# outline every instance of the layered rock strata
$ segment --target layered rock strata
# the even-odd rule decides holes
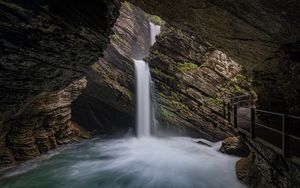
[[[51,92],[44,93],[34,99],[34,102],[25,107],[25,110],[16,118],[8,120],[1,131],[0,148],[0,166],[7,166],[12,164],[16,161],[22,161],[35,158],[41,154],[57,147],[57,146],[90,137],[89,133],[80,127],[75,123],[71,121],[71,104],[81,93],[86,86],[87,80],[84,78],[74,82],[61,91]]]
[[[234,95],[241,95],[247,93],[251,93],[251,80],[249,80],[242,74],[243,68],[221,51],[216,49],[211,45],[192,33],[176,29],[168,25],[165,25],[155,44],[151,49],[150,57],[146,58],[150,65],[152,76],[155,82],[155,88],[157,104],[158,118],[162,125],[172,129],[188,127],[193,129],[210,139],[222,139],[235,134],[232,128],[222,116],[223,112],[222,107],[222,101],[227,98]]]

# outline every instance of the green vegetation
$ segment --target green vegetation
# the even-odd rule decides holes
[[[247,90],[241,88],[239,85],[235,84],[234,87],[236,93],[245,94],[249,93],[247,92],[249,91],[245,91]]]
[[[181,72],[192,71],[196,70],[198,67],[196,64],[188,62],[184,62],[182,63],[178,63],[178,68]]]
[[[111,35],[111,40],[112,40],[117,43],[120,44],[124,43],[123,44],[123,45],[130,46],[130,45],[125,39],[125,37],[123,37],[118,34],[113,34],[115,35]]]
[[[199,66],[200,68],[204,68],[208,66],[208,65],[204,63]]]
[[[132,12],[133,10],[133,5],[130,3],[126,1],[125,0],[124,5],[128,10]]]
[[[164,23],[164,22],[159,16],[149,15],[148,17],[149,21],[157,25],[158,25],[162,26]]]
[[[171,101],[171,102],[173,106],[177,109],[182,110],[188,110],[188,107],[182,103],[174,100]]]
[[[208,99],[208,101],[217,105],[221,105],[223,101],[223,100],[217,97],[214,98],[212,97]]]
[[[161,53],[157,50],[153,50],[155,51],[151,51],[151,53],[149,57],[144,59],[148,60],[147,61],[151,59],[155,59],[153,58],[157,57],[162,60],[164,61],[168,61],[171,60],[169,56],[166,55]]]
[[[164,106],[159,105],[158,110],[160,116],[164,119],[170,122],[173,122],[175,117],[176,117],[175,114],[168,110],[163,107]]]

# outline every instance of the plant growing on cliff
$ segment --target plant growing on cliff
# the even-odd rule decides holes
[[[164,22],[159,16],[152,15],[148,15],[148,17],[149,21],[157,25],[161,26],[165,23]]]
[[[130,3],[126,1],[125,0],[124,5],[128,10],[132,12],[133,10],[133,5]]]
[[[214,98],[212,97],[208,99],[208,102],[210,102],[217,105],[222,105],[223,100],[217,97]]]
[[[198,67],[196,64],[188,62],[181,62],[183,63],[178,63],[178,70],[182,72],[191,71],[193,71],[197,69]]]
[[[158,109],[159,115],[161,118],[166,120],[170,122],[173,122],[176,116],[175,115],[175,114],[165,108],[161,105],[159,105]]]

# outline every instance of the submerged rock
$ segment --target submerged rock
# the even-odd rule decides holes
[[[211,145],[205,142],[201,141],[197,141],[198,144],[204,145],[209,147],[213,147]]]
[[[242,157],[245,157],[249,155],[250,151],[248,147],[240,136],[236,136],[238,137],[229,137],[224,140],[223,141],[220,150],[222,153],[231,154],[229,155],[234,155]]]
[[[15,163],[15,159],[13,154],[11,150],[8,148],[4,146],[0,146],[0,167],[5,167],[13,165]]]

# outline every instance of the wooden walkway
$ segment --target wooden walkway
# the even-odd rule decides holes
[[[297,163],[300,164],[300,117],[286,114],[272,112],[270,111],[261,110],[252,105],[252,99],[251,95],[243,95],[227,99],[223,103],[223,115],[229,122],[239,133],[244,135],[255,141],[256,141],[271,148],[276,152],[282,155],[283,157],[288,158]]]

